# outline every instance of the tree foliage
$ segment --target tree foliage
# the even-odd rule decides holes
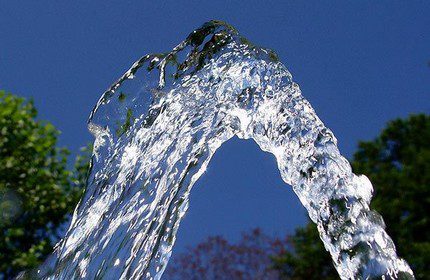
[[[375,189],[371,207],[382,215],[387,227],[387,231],[396,245],[398,255],[408,262],[418,279],[429,279],[430,271],[430,231],[428,214],[430,211],[430,115],[413,115],[406,119],[398,119],[391,121],[378,137],[372,141],[359,143],[358,151],[354,155],[352,166],[355,173],[368,175]],[[329,254],[325,250],[320,240],[315,226],[310,224],[304,228],[298,229],[292,239],[293,245],[295,249],[274,258],[275,265],[287,279],[332,279],[336,277]]]
[[[80,197],[88,166],[88,161],[83,157],[79,157],[74,172],[67,170],[67,157],[69,153],[67,149],[56,148],[59,131],[50,123],[37,120],[37,112],[32,101],[28,101],[0,90],[0,279],[12,277],[22,270],[34,267],[50,253],[54,244],[60,237],[60,227],[65,223]]]
[[[430,207],[430,115],[419,114],[421,115],[413,115],[406,119],[397,119],[389,123],[378,138],[373,141],[360,143],[359,149],[355,155],[352,164],[354,171],[368,176],[374,185],[375,191],[371,206],[382,215],[387,226],[387,232],[393,239],[399,255],[407,260],[418,279],[423,279],[430,276],[430,223],[429,219]]]
[[[260,229],[255,229],[249,233],[244,234],[239,242],[235,244],[229,242],[220,236],[210,237],[205,241],[193,248],[189,248],[189,251],[173,257],[166,270],[164,277],[167,279],[188,279],[192,280],[205,279],[224,279],[228,280],[255,279],[279,279],[279,273],[271,266],[271,256],[283,253],[289,248],[290,244],[287,239],[275,239],[263,234]]]
[[[325,249],[318,232],[315,223],[309,222],[306,226],[297,228],[294,235],[290,237],[292,244],[293,250],[286,251],[281,254],[272,257],[274,267],[280,274],[280,279],[306,279],[310,280],[329,279],[339,279],[338,274],[333,265],[330,255]]]

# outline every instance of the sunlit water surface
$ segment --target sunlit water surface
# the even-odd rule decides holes
[[[187,210],[191,188],[205,170],[216,150],[225,142],[234,136],[244,139],[253,139],[261,149],[274,155],[283,180],[292,187],[312,220],[317,223],[321,239],[332,257],[335,266],[342,279],[373,278],[413,278],[413,274],[406,262],[397,257],[393,242],[384,229],[384,223],[380,215],[369,209],[373,187],[366,176],[353,174],[349,163],[339,152],[334,135],[322,122],[302,95],[299,87],[273,51],[257,47],[239,35],[235,29],[223,22],[211,21],[194,31],[180,44],[168,53],[147,55],[138,60],[100,99],[90,116],[89,129],[95,136],[93,164],[85,194],[74,214],[71,225],[65,237],[56,247],[55,252],[39,270],[37,276],[50,279],[159,279],[167,265],[181,219]]]

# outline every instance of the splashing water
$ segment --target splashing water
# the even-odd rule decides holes
[[[397,257],[393,242],[384,230],[384,223],[380,215],[368,209],[373,189],[368,177],[354,175],[348,162],[339,152],[334,135],[319,119],[310,105],[302,96],[298,85],[292,81],[292,76],[272,51],[256,47],[240,36],[234,28],[222,22],[211,21],[196,30],[169,53],[146,55],[136,62],[101,98],[92,112],[89,121],[89,129],[95,136],[93,164],[85,195],[74,213],[72,223],[65,237],[56,247],[55,252],[38,271],[38,276],[51,279],[97,278],[124,279],[159,279],[167,265],[181,219],[187,210],[192,186],[204,172],[212,156],[221,145],[235,135],[244,139],[253,139],[262,149],[275,155],[282,178],[286,183],[291,185],[313,221],[317,224],[321,239],[332,257],[334,264],[342,279],[389,278],[413,279],[413,274],[406,262]]]

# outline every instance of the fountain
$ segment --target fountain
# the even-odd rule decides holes
[[[55,248],[55,252],[37,272],[37,277],[49,279],[73,279],[77,278],[100,279],[160,279],[169,259],[180,222],[187,210],[191,188],[203,173],[215,151],[225,142],[234,136],[244,139],[253,139],[261,149],[274,154],[283,180],[291,186],[308,212],[311,219],[317,224],[321,239],[342,279],[413,279],[413,274],[407,263],[396,255],[395,246],[385,231],[381,216],[369,208],[373,187],[366,176],[353,174],[349,163],[339,152],[334,135],[320,120],[284,65],[279,60],[273,51],[257,47],[244,38],[231,26],[219,21],[210,21],[191,33],[185,40],[168,53],[146,55],[133,64],[131,68],[103,94],[89,117],[89,128],[95,137],[92,167],[85,194],[75,211],[71,225],[64,238]]]

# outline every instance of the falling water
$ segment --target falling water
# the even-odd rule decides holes
[[[283,180],[291,186],[315,223],[326,248],[330,253],[337,270],[342,279],[371,278],[394,278],[413,279],[413,274],[407,263],[397,256],[393,242],[384,230],[384,223],[380,215],[370,210],[369,205],[372,195],[372,185],[366,176],[353,174],[349,163],[339,152],[334,135],[320,120],[284,65],[280,62],[273,51],[257,47],[239,35],[233,27],[218,21],[210,21],[195,31],[169,53],[146,55],[139,60],[102,96],[92,112],[89,121],[89,128],[95,137],[92,169],[85,194],[74,214],[71,226],[65,237],[56,247],[54,253],[38,272],[38,276],[51,279],[99,278],[118,279],[159,279],[167,265],[181,220],[188,208],[190,192],[194,184],[204,172],[216,150],[225,142],[235,135],[243,139],[253,139],[262,150],[274,154]]]

